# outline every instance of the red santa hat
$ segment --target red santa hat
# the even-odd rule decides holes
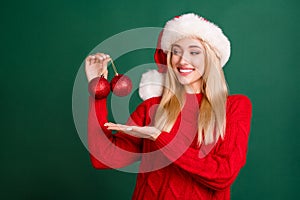
[[[210,45],[220,59],[221,65],[223,68],[229,59],[230,55],[230,43],[228,39],[223,32],[218,26],[204,18],[193,13],[189,13],[177,16],[166,23],[164,28],[161,32],[158,38],[157,47],[154,55],[154,59],[158,67],[158,72],[162,73],[166,72],[167,62],[167,52],[171,50],[172,44],[181,39],[188,37],[197,37]],[[142,94],[144,100],[153,96],[154,95],[148,94]],[[157,78],[151,76],[150,80],[163,80],[161,77]],[[150,76],[159,74],[150,72],[145,72]],[[142,77],[141,84],[146,85],[145,81]],[[140,88],[140,97],[143,92]],[[143,77],[149,78],[145,73]],[[147,89],[150,91],[152,89]]]

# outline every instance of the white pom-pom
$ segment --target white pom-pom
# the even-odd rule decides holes
[[[146,100],[153,97],[161,96],[163,91],[164,77],[165,75],[162,73],[160,73],[156,70],[150,70],[147,72],[142,74],[141,80],[139,86],[139,96],[144,100]]]

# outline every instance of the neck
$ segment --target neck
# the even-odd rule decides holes
[[[195,94],[200,93],[202,92],[201,87],[202,89],[201,85],[202,87],[202,79],[199,80],[194,82],[187,85],[184,85],[185,92],[191,94]]]

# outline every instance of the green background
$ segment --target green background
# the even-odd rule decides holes
[[[87,151],[81,141],[75,127],[72,114],[72,91],[75,78],[81,64],[90,51],[102,41],[115,34],[130,29],[142,27],[162,27],[166,21],[176,15],[189,12],[194,12],[204,16],[222,27],[232,44],[232,57],[224,69],[231,93],[242,93],[249,96],[253,104],[253,116],[247,163],[232,186],[232,199],[300,199],[299,188],[300,171],[299,132],[300,113],[299,104],[299,30],[299,3],[295,0],[241,0],[221,1],[215,0],[157,1],[125,0],[95,1],[50,0],[46,1],[28,0],[30,1],[12,1],[1,4],[1,66],[0,70],[1,98],[0,182],[0,199],[130,199],[134,187],[136,175],[112,170],[96,170],[92,168]],[[153,62],[153,49],[134,52],[115,61],[122,73],[138,64]],[[138,98],[131,102],[140,102]]]

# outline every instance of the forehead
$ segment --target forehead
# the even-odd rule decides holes
[[[186,37],[186,38],[181,39],[175,42],[175,44],[174,42],[172,46],[177,46],[183,48],[191,48],[195,47],[195,48],[199,47],[199,48],[203,49],[203,45],[201,43],[199,39],[195,38],[190,38]]]

